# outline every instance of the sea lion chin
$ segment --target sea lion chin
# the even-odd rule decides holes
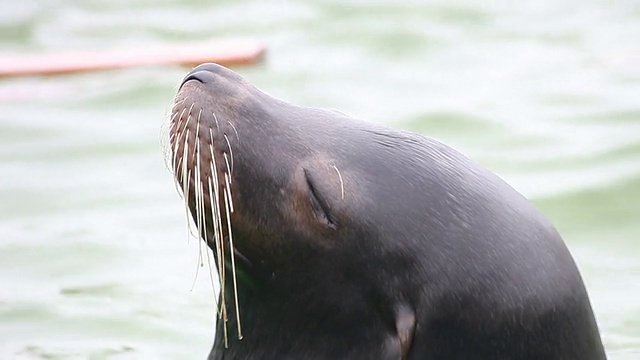
[[[571,359],[592,360],[606,358],[587,292],[575,263],[555,228],[530,202],[493,173],[444,144],[420,135],[354,119],[335,111],[295,106],[267,95],[230,70],[216,64],[203,64],[192,70],[183,81],[174,100],[169,127],[169,157],[177,184],[200,237],[212,249],[221,287],[217,331],[209,359]]]

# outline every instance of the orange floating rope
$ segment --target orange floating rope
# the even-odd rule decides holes
[[[214,62],[226,66],[251,64],[260,61],[266,50],[264,45],[254,42],[243,40],[220,41],[150,48],[135,48],[124,50],[57,53],[59,54],[38,54],[11,56],[4,54],[0,54],[0,77],[15,76],[56,75],[81,72],[117,69],[139,66],[177,65],[194,66],[206,62]]]

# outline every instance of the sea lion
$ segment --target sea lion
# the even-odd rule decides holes
[[[556,359],[597,360],[606,358],[587,292],[575,263],[556,229],[530,202],[493,173],[444,144],[424,136],[354,119],[335,111],[296,106],[267,95],[230,70],[215,64],[199,65],[185,77],[174,100],[169,127],[169,156],[175,178],[200,236],[212,250],[222,288],[219,299],[220,319],[209,359],[475,359],[551,360]]]

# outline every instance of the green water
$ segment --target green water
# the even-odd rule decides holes
[[[0,5],[0,54],[66,50],[141,47],[242,35],[264,41],[270,49],[263,65],[236,69],[267,92],[295,103],[334,108],[361,118],[419,131],[447,142],[488,166],[533,200],[558,225],[582,271],[611,360],[640,359],[640,83],[640,5],[636,0],[494,1],[228,1],[176,1],[23,0]],[[0,359],[205,359],[213,338],[215,308],[210,281],[202,271],[192,289],[197,262],[197,244],[187,241],[184,212],[162,158],[159,131],[177,84],[188,69],[166,66],[57,77],[0,80]]]

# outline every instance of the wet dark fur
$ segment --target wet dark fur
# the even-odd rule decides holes
[[[454,150],[430,138],[361,121],[333,111],[295,106],[268,96],[226,68],[207,63],[193,70],[179,90],[175,115],[192,105],[193,117],[202,108],[201,125],[213,129],[216,158],[230,146],[233,153],[232,189],[235,211],[230,218],[237,253],[238,293],[244,339],[238,340],[234,304],[228,300],[228,348],[224,345],[222,321],[218,322],[215,343],[208,359],[427,359],[600,360],[606,357],[582,278],[563,241],[550,222],[522,196],[494,174]],[[190,123],[191,142],[211,143],[208,133],[195,140],[195,125]],[[228,268],[225,292],[227,300],[234,297]],[[225,133],[230,143],[220,140]],[[188,167],[196,166],[190,157]]]

